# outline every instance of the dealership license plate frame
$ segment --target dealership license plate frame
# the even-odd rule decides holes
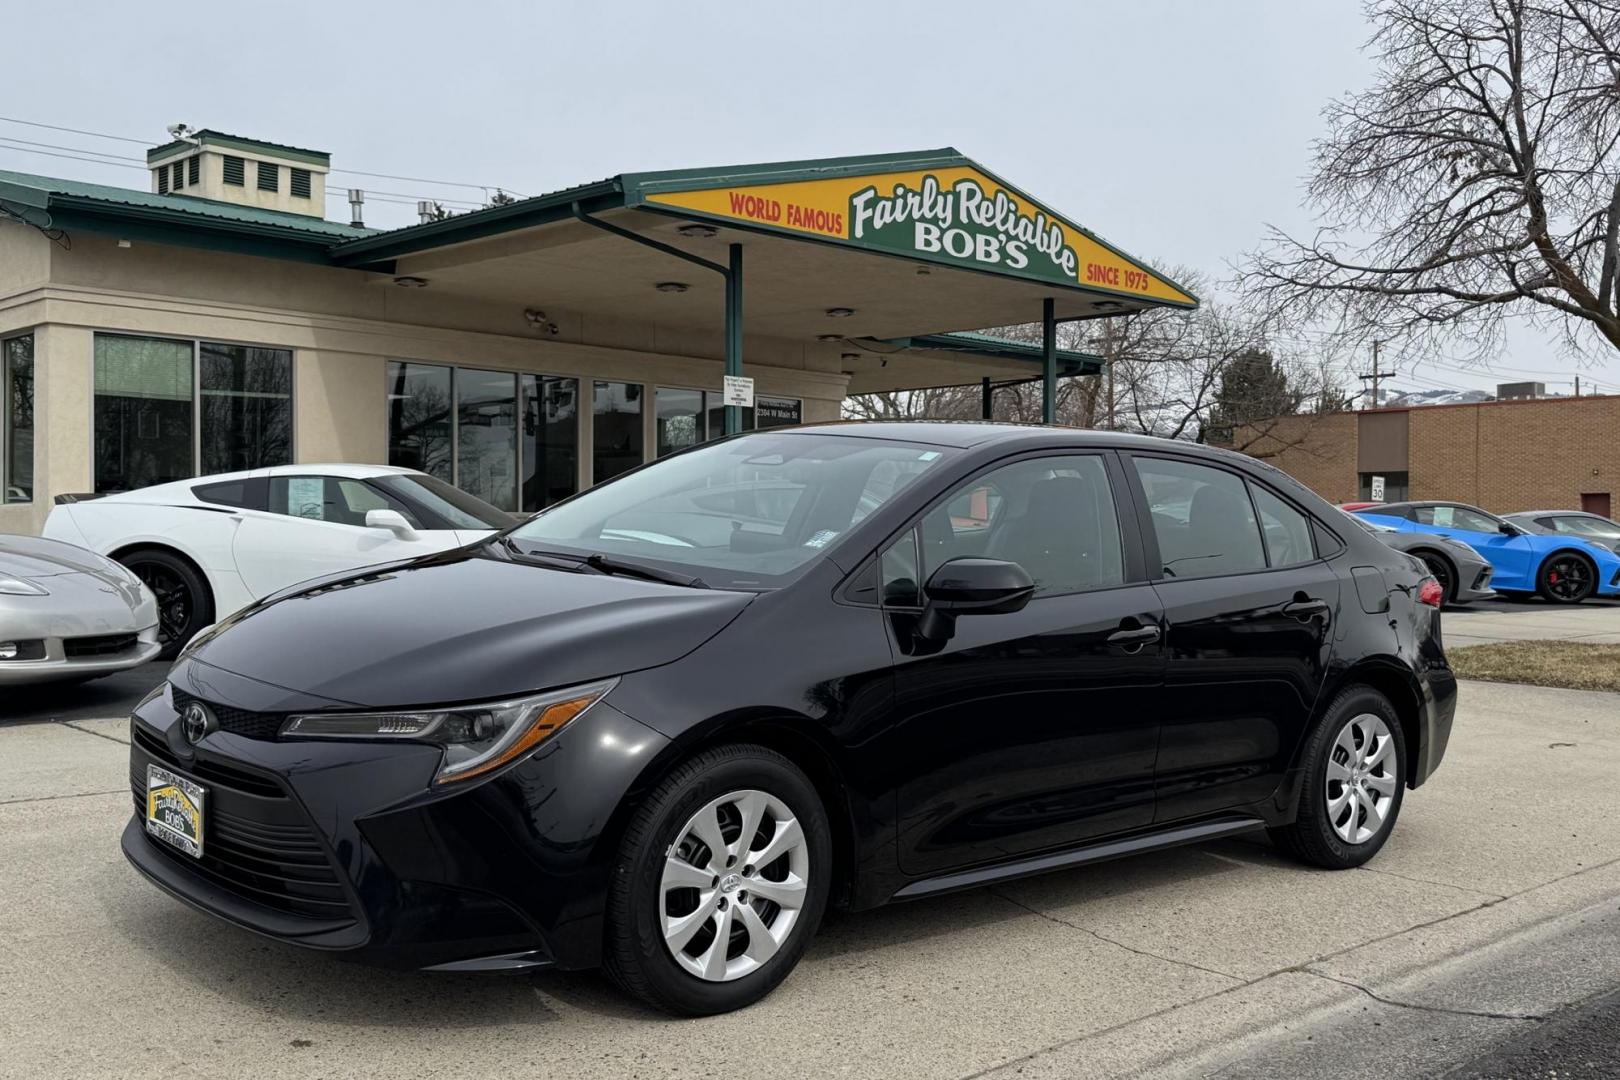
[[[208,790],[189,778],[156,764],[148,764],[146,778],[145,830],[149,835],[194,858],[201,858],[204,848],[205,808]]]

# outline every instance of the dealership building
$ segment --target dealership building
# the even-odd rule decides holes
[[[1620,395],[1532,398],[1286,417],[1235,434],[1234,443],[1292,474],[1329,501],[1373,500],[1380,487],[1383,501],[1444,500],[1469,503],[1499,514],[1532,509],[1582,509],[1609,517],[1618,509],[1614,497],[1620,487]]]
[[[619,176],[386,232],[363,226],[363,193],[350,191],[351,223],[327,221],[328,154],[204,130],[150,150],[145,191],[0,171],[0,532],[37,532],[58,494],[124,490],[206,474],[300,462],[392,463],[431,471],[507,510],[531,512],[659,455],[735,430],[837,418],[846,395],[898,389],[1043,380],[1050,403],[1056,378],[1100,371],[1098,358],[1056,349],[1055,323],[1198,303],[1183,289],[953,150]],[[1002,341],[973,330],[1040,320],[1046,327],[1044,346]]]

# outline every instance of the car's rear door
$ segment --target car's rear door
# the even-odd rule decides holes
[[[1240,808],[1268,798],[1283,781],[1326,680],[1340,598],[1340,578],[1319,547],[1324,540],[1305,512],[1274,490],[1233,469],[1174,455],[1132,454],[1126,472],[1136,487],[1149,570],[1165,613],[1165,715],[1156,767],[1157,821],[1168,822]]]
[[[417,525],[414,508],[360,479],[313,475],[269,477],[267,510],[244,512],[231,549],[243,581],[256,598],[323,574],[429,553],[451,545],[431,533],[419,532],[415,539],[404,539],[387,530],[365,527],[365,511],[372,508],[396,509]]]
[[[882,554],[881,563],[886,620],[895,636],[895,721],[890,741],[899,781],[899,861],[906,874],[925,875],[1062,847],[1151,824],[1162,676],[1158,602],[1143,577],[1139,546],[1115,455],[1078,451],[1021,458],[981,473],[952,492]],[[943,561],[965,555],[1016,561],[1036,580],[1037,594],[1021,612],[960,617],[950,640],[939,644],[915,638],[920,585]]]

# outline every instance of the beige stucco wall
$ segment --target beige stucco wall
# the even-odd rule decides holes
[[[719,390],[723,371],[721,334],[631,323],[594,314],[556,313],[561,332],[554,336],[533,331],[510,306],[396,287],[388,277],[226,253],[201,251],[137,241],[120,248],[116,236],[76,232],[70,251],[52,245],[35,231],[0,224],[0,327],[36,327],[36,500],[27,506],[0,508],[0,531],[35,532],[43,523],[55,494],[93,488],[91,419],[94,334],[99,331],[209,339],[294,349],[294,455],[299,462],[386,460],[385,370],[389,358],[578,377],[587,400],[592,379]],[[744,343],[745,364],[759,394],[800,398],[806,421],[837,419],[848,381],[825,348],[749,336]],[[583,410],[581,471],[589,469],[590,412]],[[648,453],[655,444],[651,400],[643,415]]]

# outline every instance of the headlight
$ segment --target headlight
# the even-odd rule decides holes
[[[48,595],[48,590],[30,580],[0,573],[0,594],[13,595],[41,596]]]
[[[434,783],[450,783],[481,775],[519,758],[588,710],[617,684],[614,679],[530,696],[489,703],[428,710],[406,710],[359,713],[317,713],[290,716],[282,725],[279,735],[290,738],[334,738],[356,740],[400,740],[435,743],[444,747],[444,757]]]

